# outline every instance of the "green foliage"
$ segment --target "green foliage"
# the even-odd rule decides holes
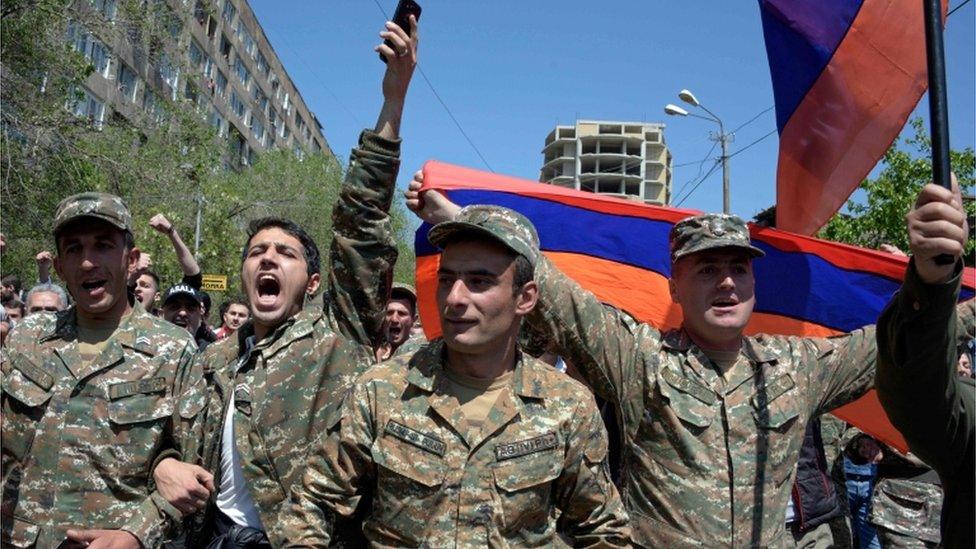
[[[914,119],[910,122],[914,130],[914,135],[892,145],[882,160],[883,168],[875,179],[865,179],[860,188],[865,192],[864,202],[852,200],[845,205],[846,212],[835,215],[820,232],[818,237],[874,249],[885,243],[892,244],[907,252],[909,248],[904,216],[911,210],[922,186],[932,180],[931,157],[931,142],[921,119]],[[972,228],[976,205],[973,198],[976,170],[976,157],[972,148],[949,151],[952,168],[958,179],[964,199],[964,205]],[[971,266],[974,262],[974,242],[971,238],[966,247],[965,263]]]
[[[0,167],[0,230],[5,236],[8,248],[2,259],[2,274],[17,273],[29,286],[36,277],[35,255],[42,250],[52,250],[51,221],[58,202],[70,194],[91,190],[109,191],[123,197],[133,214],[137,247],[152,256],[154,268],[165,287],[182,277],[170,241],[150,228],[147,221],[158,212],[170,218],[187,245],[193,250],[198,205],[202,205],[198,261],[204,273],[228,275],[229,292],[239,291],[240,254],[248,221],[268,214],[289,217],[306,228],[325,252],[331,239],[331,210],[336,201],[343,174],[337,159],[324,153],[306,154],[301,161],[289,151],[275,150],[258,155],[253,166],[238,171],[225,169],[229,149],[226,139],[217,136],[190,100],[159,97],[164,113],[158,118],[142,114],[109,117],[99,129],[65,109],[94,68],[65,42],[70,21],[79,21],[107,44],[123,36],[150,64],[164,52],[172,59],[183,59],[182,53],[166,51],[162,34],[176,32],[175,16],[164,2],[121,0],[114,24],[88,9],[75,9],[62,0],[42,0],[5,4],[0,32],[0,61],[4,75]],[[391,213],[398,231],[401,254],[396,273],[397,280],[413,281],[412,242],[406,232],[405,208],[398,202]],[[193,74],[186,66],[180,73]]]

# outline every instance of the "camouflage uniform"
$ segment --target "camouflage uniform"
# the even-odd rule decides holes
[[[278,527],[289,546],[329,546],[334,515],[348,516],[364,495],[372,496],[372,512],[362,527],[372,545],[445,547],[532,546],[553,545],[557,527],[579,545],[625,545],[629,536],[626,514],[607,471],[607,436],[593,398],[581,384],[524,354],[515,369],[513,384],[501,394],[478,435],[470,435],[455,400],[443,394],[444,343],[437,340],[410,358],[400,357],[371,368],[359,380],[329,423],[329,439],[310,454],[303,487],[293,494],[293,509],[278,520]]]
[[[3,354],[2,420],[2,545],[22,547],[58,547],[69,528],[123,529],[135,535],[145,548],[157,546],[168,524],[165,512],[174,511],[152,487],[151,468],[173,436],[172,416],[182,378],[196,349],[187,331],[146,313],[136,302],[97,358],[86,364],[78,352],[76,308],[56,313],[29,316],[9,335],[7,353]],[[105,194],[87,193],[63,201],[56,218],[56,228],[80,216],[101,218],[126,231],[132,222],[120,200]]]
[[[626,514],[608,474],[606,432],[593,399],[580,384],[518,351],[511,383],[502,389],[478,431],[471,430],[458,401],[448,390],[445,341],[439,339],[409,357],[402,356],[375,367],[362,376],[329,422],[328,438],[312,452],[302,487],[294,492],[291,512],[281,516],[278,527],[291,546],[329,546],[335,517],[349,516],[363,497],[372,497],[371,513],[362,527],[370,542],[377,545],[414,546],[536,546],[557,544],[556,529],[580,545],[624,545],[629,537]],[[457,232],[475,232],[496,240],[534,263],[538,255],[538,238],[529,220],[511,210],[490,206],[472,206],[461,210],[453,221],[436,225],[427,236],[434,245],[442,246]]]
[[[352,160],[334,213],[329,272],[324,275],[327,299],[324,311],[320,299],[309,300],[304,309],[248,350],[244,342],[254,330],[248,322],[234,336],[213,344],[197,359],[179,407],[181,460],[198,464],[215,474],[215,487],[222,484],[220,463],[223,425],[232,390],[235,403],[235,439],[247,484],[264,526],[270,530],[291,488],[300,483],[306,449],[313,438],[325,430],[325,416],[337,407],[342,395],[359,374],[373,362],[372,350],[382,322],[397,252],[388,214],[398,165],[399,140],[389,141],[365,130],[358,149],[353,149]],[[205,512],[190,518],[188,547],[207,541],[216,509],[214,493]],[[275,547],[282,541],[269,538]]]
[[[598,395],[614,403],[622,433],[622,497],[631,517],[635,543],[653,548],[696,545],[736,547],[752,545],[783,546],[792,543],[783,522],[799,452],[808,420],[857,398],[872,386],[876,351],[873,326],[834,338],[806,338],[771,335],[745,336],[737,361],[722,378],[703,352],[682,329],[663,333],[603,304],[543,258],[537,267],[536,278],[540,287],[540,306],[529,316],[533,324],[553,335],[558,353],[573,363]],[[746,224],[736,216],[707,214],[680,221],[671,232],[672,261],[711,248],[737,247],[757,256],[762,252],[750,245]]]

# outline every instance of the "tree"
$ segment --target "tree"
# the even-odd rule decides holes
[[[882,244],[892,244],[907,252],[909,247],[904,217],[911,209],[922,186],[932,180],[931,157],[931,142],[921,119],[914,119],[910,122],[914,130],[912,136],[895,142],[882,159],[883,168],[876,178],[864,180],[860,187],[865,193],[863,202],[851,199],[845,206],[846,212],[836,214],[818,234],[820,238],[876,249]],[[952,150],[950,154],[952,169],[957,176],[964,199],[964,206],[972,230],[976,211],[976,203],[973,196],[976,171],[976,157],[972,148]],[[967,244],[964,260],[967,265],[974,264],[974,241],[970,240]]]
[[[81,87],[95,68],[72,44],[82,31],[106,43],[124,40],[148,66],[154,66],[164,54],[169,60],[184,59],[163,35],[176,36],[180,23],[165,1],[120,0],[113,22],[84,2],[74,4],[61,0],[20,1],[4,7],[0,38],[2,141],[0,145],[0,198],[3,206],[0,227],[9,247],[2,259],[3,273],[18,273],[26,281],[34,280],[36,252],[55,247],[49,231],[58,201],[72,193],[96,190],[121,195],[133,215],[137,246],[151,254],[164,286],[180,279],[179,268],[168,240],[149,229],[148,220],[158,212],[168,215],[192,250],[198,206],[202,204],[199,261],[204,272],[227,274],[231,291],[237,290],[243,232],[251,218],[267,215],[287,216],[305,227],[325,250],[331,235],[331,213],[343,176],[339,161],[326,153],[309,153],[300,159],[284,149],[261,153],[250,168],[226,169],[230,145],[209,126],[196,100],[180,93],[165,97],[154,94],[154,100],[126,116],[113,116],[98,125],[69,111],[81,95]],[[405,232],[405,210],[399,201],[392,212],[402,259],[397,264],[397,281],[413,279],[412,246]],[[197,71],[184,64],[180,70],[192,86]]]

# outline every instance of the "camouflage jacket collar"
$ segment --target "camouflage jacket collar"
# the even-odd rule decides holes
[[[756,364],[772,362],[778,359],[777,354],[762,342],[761,338],[743,336],[743,344],[740,353],[751,363]],[[694,350],[701,354],[701,349],[694,343],[686,331],[680,329],[667,332],[662,339],[663,346],[679,353],[686,353],[691,354]]]
[[[155,355],[151,341],[154,334],[152,319],[145,311],[141,304],[137,301],[133,306],[132,311],[122,319],[121,323],[112,336],[112,341],[147,355]],[[56,340],[73,341],[77,340],[77,312],[75,306],[71,306],[67,310],[57,313],[56,320],[52,327],[51,331],[42,336],[39,341],[43,343]]]
[[[446,363],[446,350],[443,340],[437,340],[420,350],[410,362],[410,369],[407,375],[407,382],[427,392],[433,392],[436,385],[435,380],[440,378]],[[544,380],[543,366],[537,361],[529,357],[523,360],[524,354],[518,349],[512,388],[515,394],[523,397],[541,399],[548,396],[548,387]]]
[[[296,340],[306,337],[313,332],[315,324],[321,320],[324,314],[321,309],[316,310],[305,306],[305,308],[285,321],[272,332],[254,345],[252,352],[260,352],[267,359],[273,356]],[[247,338],[254,333],[253,326],[250,322],[238,330],[239,353],[243,354],[247,347],[245,343]]]

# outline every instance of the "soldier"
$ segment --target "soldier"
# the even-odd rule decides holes
[[[172,420],[181,378],[196,348],[186,331],[146,313],[140,305],[127,300],[126,284],[127,266],[136,263],[140,251],[134,246],[130,213],[118,197],[101,193],[84,193],[66,198],[57,208],[53,231],[57,252],[54,265],[76,304],[60,313],[28,316],[11,334],[3,363],[2,424],[2,544],[20,547],[56,547],[65,542],[92,547],[157,547],[167,524],[163,499],[151,487],[150,469],[173,432]]]
[[[397,253],[388,211],[393,198],[400,145],[398,133],[406,91],[416,62],[416,21],[411,22],[410,35],[390,22],[380,37],[392,40],[397,52],[384,45],[378,47],[388,61],[383,87],[385,101],[374,131],[363,131],[333,211],[333,236],[328,273],[322,280],[318,247],[304,229],[286,219],[268,218],[252,222],[242,257],[242,285],[251,309],[251,319],[231,336],[210,346],[196,361],[180,405],[179,459],[163,459],[154,474],[161,492],[182,514],[204,509],[189,520],[187,547],[203,546],[212,541],[222,547],[280,546],[283,540],[271,529],[292,488],[300,483],[305,453],[312,439],[325,430],[325,418],[338,404],[344,391],[374,359]],[[213,472],[218,493],[210,495],[200,480],[201,471]],[[320,284],[324,286],[325,306],[316,296]]]
[[[976,391],[972,379],[956,375],[958,339],[974,337],[973,300],[966,301],[962,308],[952,306],[958,298],[962,269],[960,260],[969,232],[958,187],[953,176],[953,191],[931,184],[924,187],[907,219],[912,258],[901,289],[888,305],[879,320],[877,333],[879,353],[876,381],[879,398],[892,422],[905,437],[911,450],[938,473],[945,492],[941,529],[942,544],[947,547],[971,547],[975,545],[973,526],[974,489],[974,437],[976,417]],[[944,264],[937,259],[943,254],[952,259]]]
[[[539,307],[527,318],[534,326],[552,336],[556,353],[570,360],[598,396],[614,403],[622,434],[622,496],[631,518],[637,545],[663,547],[703,544],[707,546],[784,545],[791,543],[783,525],[794,472],[808,420],[858,398],[872,386],[876,351],[873,326],[834,338],[806,338],[769,335],[743,336],[755,302],[752,260],[764,254],[751,244],[746,224],[735,215],[705,214],[682,219],[669,234],[672,265],[671,296],[683,308],[683,328],[664,333],[602,303],[542,257],[536,271],[540,289]],[[458,207],[436,191],[419,196],[423,175],[418,171],[407,192],[407,206],[430,224],[452,218]]]
[[[383,340],[377,348],[375,353],[377,362],[381,362],[402,355],[411,355],[428,342],[423,335],[414,335],[412,328],[417,317],[416,305],[417,299],[415,290],[412,286],[400,283],[394,283],[390,300],[387,305],[385,319],[383,325]]]
[[[438,273],[437,302],[442,315],[443,337],[409,357],[401,356],[372,368],[359,379],[328,423],[328,438],[311,452],[302,486],[294,492],[292,509],[278,520],[280,535],[293,547],[327,547],[332,539],[334,517],[348,516],[362,498],[372,498],[371,512],[362,526],[369,543],[384,546],[538,546],[555,544],[557,529],[579,545],[626,545],[629,538],[626,515],[607,471],[607,436],[592,396],[582,385],[519,351],[517,340],[521,320],[537,303],[537,287],[531,272],[539,256],[536,231],[525,217],[503,207],[475,206],[461,210],[455,220],[438,225],[428,234],[431,243],[444,249]]]

